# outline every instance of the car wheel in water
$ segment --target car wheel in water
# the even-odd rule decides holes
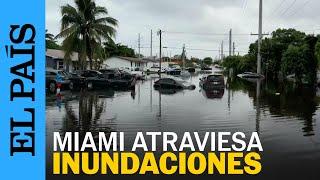
[[[93,88],[93,83],[92,82],[88,82],[87,85],[88,90],[92,90]]]
[[[192,85],[188,87],[190,88],[188,89],[192,90],[196,89],[196,86],[194,85]]]
[[[56,89],[56,83],[54,82],[50,82],[49,86],[49,90],[51,93],[55,93]]]
[[[69,87],[70,90],[74,90],[74,83],[72,82],[70,82]]]

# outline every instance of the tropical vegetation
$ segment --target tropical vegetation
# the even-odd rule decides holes
[[[298,82],[302,83],[302,82],[310,84],[314,83],[316,79],[316,75],[319,64],[320,56],[320,40],[319,36],[309,35],[294,29],[278,29],[273,32],[270,38],[266,38],[262,40],[261,50],[262,60],[262,68],[264,73],[271,79],[277,80],[281,77],[285,77],[292,74]],[[257,42],[250,44],[248,54],[243,56],[233,56],[225,58],[222,64],[228,69],[233,69],[235,74],[247,71],[256,71]]]
[[[61,46],[57,44],[57,42],[54,37],[55,37],[54,35],[48,32],[48,30],[46,30],[45,39],[46,45],[46,49],[61,49]]]
[[[112,41],[112,38],[114,38],[116,33],[116,28],[118,21],[108,15],[108,11],[105,7],[97,6],[94,0],[74,0],[75,6],[68,4],[61,7],[61,13],[62,17],[61,22],[61,32],[55,38],[63,38],[62,48],[65,52],[65,59],[68,65],[70,61],[68,60],[72,52],[78,52],[80,65],[83,70],[86,66],[87,60],[88,57],[89,61],[90,69],[93,69],[94,65],[94,60],[99,61],[104,55],[102,45],[103,41],[104,42]]]

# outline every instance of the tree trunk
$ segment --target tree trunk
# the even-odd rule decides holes
[[[89,60],[90,70],[94,69],[93,68],[93,56],[91,44],[90,39],[89,37],[86,38],[87,44],[87,51],[88,55],[87,53]]]

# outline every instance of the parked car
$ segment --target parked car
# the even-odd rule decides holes
[[[109,68],[105,69],[102,69],[98,71],[105,75],[113,74],[115,76],[120,76],[121,74],[120,70],[117,68]]]
[[[204,96],[209,99],[221,99],[223,97],[224,93],[224,91],[226,90],[217,88],[215,89],[216,88],[212,88],[214,89],[202,90],[203,97]]]
[[[203,66],[202,65],[201,70],[206,71],[212,71],[212,68],[208,66]]]
[[[181,67],[179,65],[175,65],[170,68],[168,68],[166,72],[168,73],[166,74],[173,75],[180,75],[182,70],[181,71]]]
[[[241,78],[256,79],[260,79],[265,77],[263,75],[251,72],[245,72],[241,74],[236,75]]]
[[[170,78],[162,78],[158,80],[154,83],[154,88],[163,89],[189,89],[193,90],[197,87],[195,85],[189,84],[186,82],[181,80]]]
[[[142,71],[141,70],[139,67],[134,67],[136,68],[130,67],[131,68],[127,67],[125,68],[120,68],[120,70],[124,71],[131,74],[131,75],[135,76],[137,80],[144,80],[145,78],[145,73]]]
[[[214,67],[218,69],[223,69],[223,66],[221,66],[217,64],[214,66]]]
[[[153,67],[148,67],[144,68],[144,71],[148,73],[161,73],[159,72],[164,73],[168,70],[164,67],[161,67],[161,71],[159,66],[151,66]]]
[[[225,85],[224,76],[221,74],[210,74],[212,75],[208,75],[201,78],[200,79],[199,85],[205,90],[212,89],[224,89]]]
[[[133,75],[129,73],[124,71],[120,71],[121,73],[121,75],[119,77],[115,76],[110,76],[107,78],[110,82],[110,85],[115,88],[117,88],[134,89],[135,87],[136,81],[136,77]]]
[[[173,95],[183,91],[183,89],[170,89],[160,88],[156,88],[156,89],[160,94],[165,95]]]
[[[58,73],[61,78],[61,81],[59,83],[61,84],[61,88],[63,89],[67,89],[69,86],[70,81],[67,73],[61,70],[47,69],[46,70],[46,88],[50,93],[54,93],[56,92],[57,84],[57,78],[56,80]]]
[[[195,68],[191,67],[185,69],[187,70],[187,71],[191,73],[193,73],[197,70]]]
[[[83,88],[87,88],[87,83],[86,78],[79,75],[75,73],[68,73],[69,81],[70,79],[69,88],[71,90],[79,90]]]
[[[79,75],[86,78],[87,86],[88,89],[90,90],[95,89],[108,88],[110,87],[110,83],[101,72],[92,70],[84,70],[86,71],[81,71],[80,70]]]

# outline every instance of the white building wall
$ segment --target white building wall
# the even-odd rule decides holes
[[[123,59],[116,57],[111,57],[104,61],[103,65],[101,66],[103,67],[107,67],[105,66],[112,68],[128,68],[133,67],[131,68],[137,67],[144,68],[145,64],[146,63],[139,62],[141,63],[136,62],[128,61],[130,60]]]

